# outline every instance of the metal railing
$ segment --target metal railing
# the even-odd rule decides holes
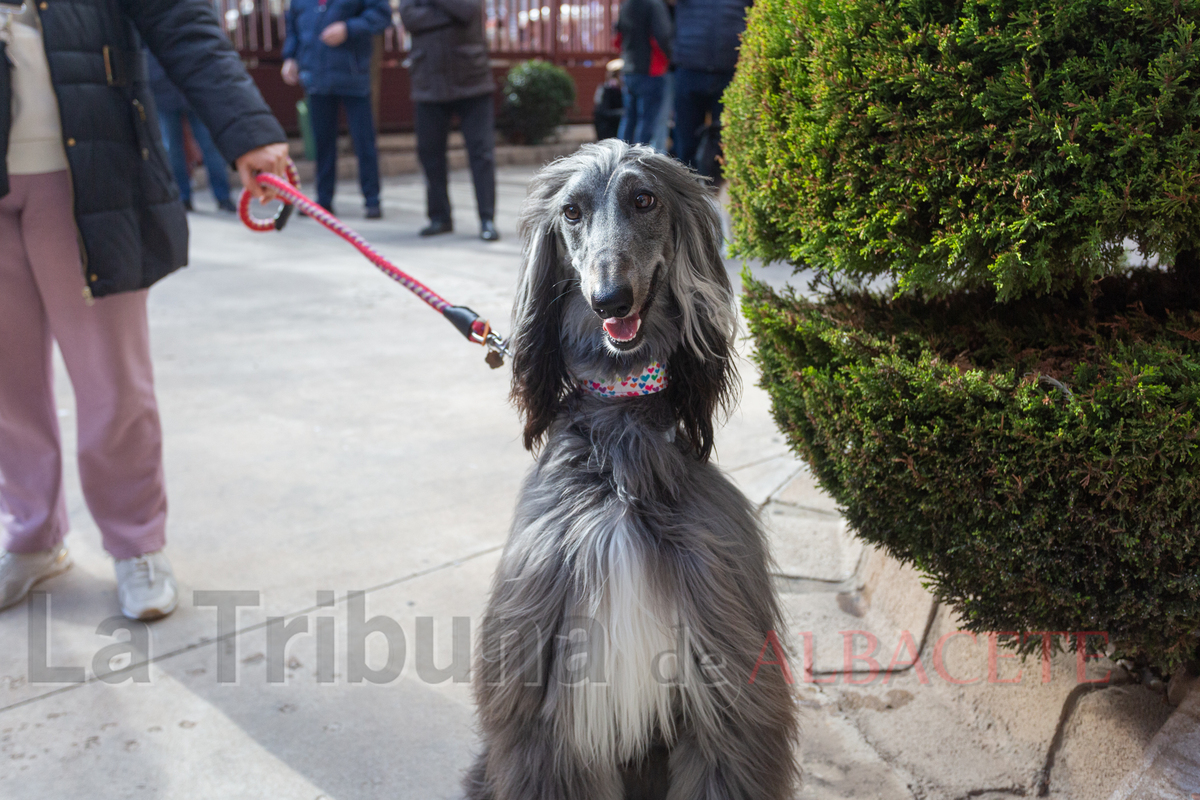
[[[614,55],[612,30],[620,4],[611,0],[589,0],[585,2],[557,3],[553,0],[482,0],[485,8],[485,29],[491,53],[528,57],[540,56],[551,60],[601,58]],[[235,47],[243,56],[264,59],[279,58],[286,32],[285,19],[286,0],[212,0]],[[400,22],[398,11],[394,10],[393,24],[384,35],[384,52],[391,56],[407,53],[409,38]],[[398,0],[393,0],[393,9],[398,7]]]

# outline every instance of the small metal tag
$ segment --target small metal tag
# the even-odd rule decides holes
[[[496,369],[502,367],[504,362],[503,357],[496,351],[489,350],[485,358],[486,363],[493,369]]]

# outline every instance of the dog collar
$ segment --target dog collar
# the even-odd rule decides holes
[[[602,383],[594,381],[580,381],[579,386],[589,393],[604,397],[638,397],[657,393],[666,388],[667,383],[665,367],[659,362],[655,361],[638,374],[628,376],[614,383]]]

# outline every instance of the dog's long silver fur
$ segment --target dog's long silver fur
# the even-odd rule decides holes
[[[470,800],[770,799],[790,797],[799,774],[792,755],[797,736],[794,700],[779,666],[755,668],[770,631],[784,634],[768,573],[768,552],[754,508],[709,460],[715,416],[731,403],[737,386],[732,347],[736,326],[733,294],[721,256],[720,224],[716,207],[700,177],[652,150],[607,140],[552,163],[535,176],[519,222],[525,251],[515,306],[513,398],[524,415],[526,447],[542,450],[525,483],[486,611],[473,678],[484,748],[464,782]],[[667,366],[667,390],[638,398],[603,398],[578,391],[578,380],[610,381],[638,372],[657,359]],[[623,288],[642,324],[633,342],[615,341],[606,334],[596,298]]]

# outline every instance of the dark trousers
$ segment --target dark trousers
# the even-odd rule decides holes
[[[680,67],[676,69],[674,82],[675,100],[675,122],[674,133],[675,153],[682,162],[695,169],[698,165],[696,158],[699,141],[698,131],[704,124],[706,114],[711,114],[714,123],[719,124],[723,106],[720,98],[733,77],[733,72],[705,72]]]
[[[619,138],[630,144],[651,144],[654,140],[666,88],[666,76],[651,76],[625,72],[623,76],[624,86],[624,116],[620,127]]]
[[[350,133],[358,163],[358,174],[366,207],[379,207],[380,185],[376,139],[370,98],[343,95],[309,94],[308,102],[316,149],[317,202],[327,208],[332,208],[337,176],[337,145],[339,104],[345,108]]]
[[[459,115],[473,181],[480,221],[493,221],[495,210],[495,131],[493,95],[489,94],[446,102],[416,102],[416,127],[418,156],[425,174],[427,189],[427,215],[432,222],[452,222],[448,191],[447,147],[452,115]]]
[[[184,202],[191,202],[192,192],[187,166],[182,119],[186,114],[195,140],[201,151],[208,176],[209,185],[217,202],[230,202],[230,187],[224,159],[216,147],[208,130],[192,110],[182,111],[159,111],[160,128],[174,175]]]

